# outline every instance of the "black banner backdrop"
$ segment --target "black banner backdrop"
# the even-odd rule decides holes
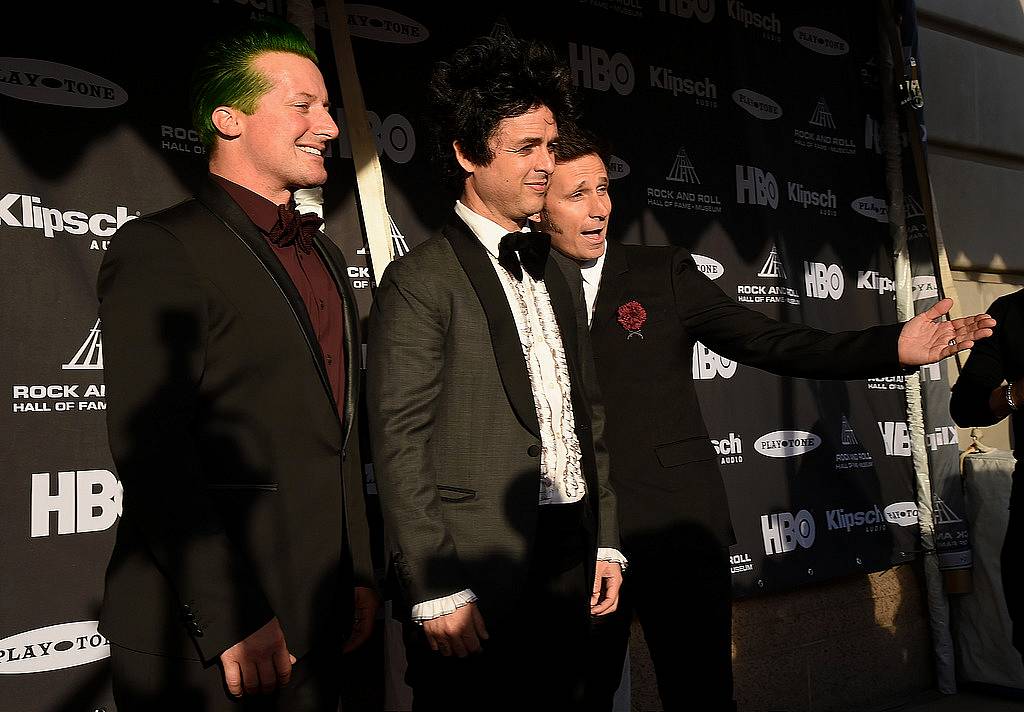
[[[763,2],[724,0],[589,0],[521,3],[455,11],[454,4],[382,1],[377,5],[348,4],[348,24],[385,175],[396,246],[400,254],[429,236],[452,207],[428,160],[422,111],[431,64],[475,36],[500,31],[547,41],[564,54],[584,98],[588,120],[612,139],[613,239],[631,243],[683,245],[693,251],[703,270],[735,299],[774,317],[837,331],[895,320],[882,156],[876,127],[880,118],[875,7],[861,3]],[[105,665],[110,646],[95,630],[103,573],[120,505],[120,487],[105,446],[101,325],[96,320],[95,275],[110,236],[120,224],[183,199],[205,172],[205,155],[188,121],[185,84],[191,55],[209,32],[227,20],[270,13],[298,17],[282,0],[212,0],[159,5],[160,28],[140,25],[136,8],[95,5],[8,18],[0,74],[0,260],[3,265],[1,391],[9,401],[1,421],[6,514],[0,522],[5,547],[0,604],[0,689],[5,708],[50,710],[111,709]],[[780,378],[727,361],[697,343],[691,365],[726,480],[737,536],[731,563],[737,596],[779,590],[848,573],[880,570],[915,556],[917,516],[901,377],[845,384]],[[343,245],[364,314],[371,298],[369,273],[356,209],[350,152],[344,138],[331,148],[325,210],[330,234]],[[329,85],[337,88],[324,7],[317,5],[310,16]],[[26,29],[46,26],[44,37]]]

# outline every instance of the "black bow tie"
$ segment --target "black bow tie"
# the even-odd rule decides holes
[[[269,239],[275,246],[284,247],[295,245],[307,255],[311,250],[313,238],[323,223],[322,218],[312,213],[299,213],[292,204],[278,206],[278,220],[269,233]]]
[[[511,232],[500,239],[498,263],[519,281],[523,279],[523,268],[535,280],[542,281],[550,248],[550,234],[539,232]]]

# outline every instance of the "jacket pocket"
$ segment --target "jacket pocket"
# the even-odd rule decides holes
[[[668,468],[695,462],[710,460],[715,457],[715,452],[708,438],[703,436],[697,436],[661,445],[655,447],[655,453],[662,467]]]
[[[278,483],[207,483],[205,489],[219,491],[262,491],[277,492],[279,488]]]
[[[475,499],[477,494],[475,490],[447,485],[436,485],[439,495],[440,500],[444,502],[461,502]]]

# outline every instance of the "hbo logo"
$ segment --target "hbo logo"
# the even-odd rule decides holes
[[[103,531],[110,528],[121,514],[122,486],[118,479],[109,470],[87,470],[83,471],[62,471],[57,473],[56,492],[51,495],[51,474],[47,472],[32,473],[31,512],[31,537],[43,537],[51,535],[51,512],[56,514],[57,534],[68,534]]]
[[[844,293],[845,285],[844,275],[836,264],[826,265],[822,263],[804,261],[805,279],[805,292],[808,297],[822,299],[830,298],[834,300],[840,299]]]
[[[734,375],[737,369],[737,363],[724,358],[715,353],[699,342],[695,342],[693,349],[692,366],[692,375],[695,380],[710,380],[720,376],[728,380]]]
[[[777,182],[772,173],[753,166],[736,165],[736,180],[737,202],[741,204],[747,204],[769,206],[773,209],[777,208],[779,195]]]
[[[395,163],[406,164],[414,157],[416,146],[416,137],[412,126],[406,118],[399,114],[391,114],[382,121],[376,112],[367,111],[370,127],[373,133],[378,155],[385,154]],[[347,121],[342,110],[338,109],[336,113],[337,122],[341,131],[340,148],[340,156],[348,158],[352,157]]]
[[[610,57],[603,49],[573,43],[569,43],[570,66],[574,77],[574,82],[588,88],[603,91],[613,87],[618,94],[625,96],[633,91],[635,80],[634,69],[628,57],[621,53],[615,53]]]
[[[813,545],[815,537],[815,523],[811,514],[806,510],[800,510],[795,516],[787,512],[761,516],[761,524],[765,553],[770,555],[794,551],[798,545],[804,548],[809,548]]]

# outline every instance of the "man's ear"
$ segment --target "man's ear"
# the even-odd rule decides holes
[[[235,108],[228,106],[218,106],[213,111],[211,115],[211,120],[215,128],[223,137],[231,139],[236,138],[242,133],[244,119],[241,111]]]
[[[456,159],[464,171],[469,174],[474,174],[477,165],[467,158],[463,151],[459,141],[453,141],[452,145],[453,147]]]

